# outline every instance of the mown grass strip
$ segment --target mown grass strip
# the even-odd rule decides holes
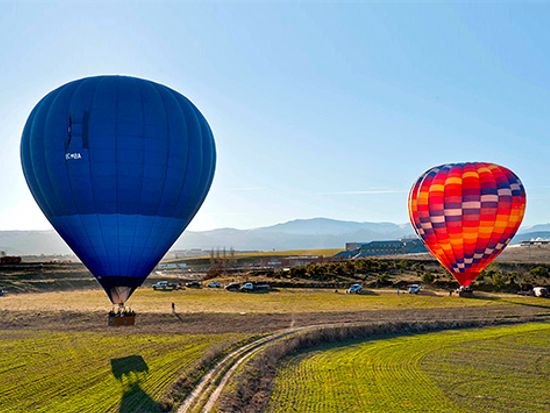
[[[271,413],[288,412],[407,412],[500,412],[505,411],[546,412],[550,403],[550,390],[547,385],[550,378],[550,325],[539,323],[466,330],[446,331],[360,342],[306,352],[288,360],[278,372],[267,411]]]

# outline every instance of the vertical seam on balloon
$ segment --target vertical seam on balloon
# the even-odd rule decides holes
[[[33,139],[31,139],[32,131],[36,126],[35,124],[37,116],[38,108],[45,102],[46,98],[43,98],[35,108],[31,112],[30,124],[28,126],[26,141],[27,141],[27,160],[30,162],[29,169],[25,168],[25,162],[23,162],[23,167],[24,175],[33,197],[36,201],[40,209],[53,227],[50,217],[51,213],[51,208],[44,196],[42,189],[38,183],[33,158],[33,153],[31,150],[31,143]],[[35,195],[35,190],[29,183],[29,179],[27,179],[25,169],[30,174],[33,182],[36,186],[39,193]],[[39,201],[40,197],[46,203],[44,208]],[[37,195],[41,195],[38,198]]]
[[[419,203],[419,198],[423,184],[428,175],[429,174],[425,173],[419,177],[418,180],[418,186],[416,189],[416,195],[415,193],[416,201],[416,206],[415,210],[418,217],[419,224],[422,229],[422,225],[420,217]],[[433,252],[428,244],[428,242],[424,242],[427,248],[437,260],[436,254]],[[427,235],[425,229],[423,229],[423,230],[426,236]],[[424,237],[420,237],[423,239],[424,241]],[[431,222],[430,220],[430,224],[431,226]],[[431,228],[432,230],[433,232],[433,228]]]
[[[426,247],[434,257],[446,270],[450,272],[450,271],[447,267],[449,261],[444,249],[441,246],[440,249],[443,255],[440,259],[440,254],[437,253],[437,250],[433,250],[429,242],[424,242]],[[432,168],[423,174],[419,179],[420,181],[417,192],[417,197],[422,191],[424,183],[428,177],[430,172],[443,166],[443,165]],[[430,221],[431,230],[436,241],[439,245],[439,241],[435,229],[432,224],[430,215],[429,210],[429,187],[425,189],[428,194],[427,209],[428,207],[427,217]],[[433,177],[429,184],[430,185],[433,183]],[[417,212],[418,210],[418,199],[417,201]],[[442,259],[448,263],[441,262]]]
[[[201,163],[198,169],[202,175],[203,157],[203,152],[201,144],[203,140],[200,120],[197,116],[192,104],[183,96],[173,96],[176,102],[180,111],[183,113],[188,113],[182,109],[182,100],[187,106],[187,111],[192,113],[194,122],[199,132],[198,145],[201,155],[200,159]],[[188,199],[192,199],[196,204],[197,198],[195,197],[197,188],[200,184],[201,178],[200,176],[189,185],[189,189],[193,188],[193,192],[189,193]],[[189,155],[187,155],[187,162],[185,166],[185,178],[182,182],[181,187],[187,189],[185,185],[187,177],[189,177]],[[187,214],[187,219],[182,215],[181,220],[186,221],[185,228],[193,218],[193,214]],[[191,146],[193,144],[192,139],[187,139],[187,148],[189,154]],[[183,191],[181,192],[176,205],[180,204]],[[188,133],[189,129],[187,119],[185,123]],[[189,132],[188,137],[192,135]]]
[[[170,133],[166,108],[162,95],[158,89],[159,85],[155,83],[151,83],[151,88],[157,95],[162,103],[164,111],[165,122],[167,139],[167,151],[166,158],[165,173],[161,191],[160,192],[159,199],[156,210],[156,213],[151,215],[152,223],[149,230],[149,233],[146,240],[143,245],[143,249],[145,249],[153,232],[153,228],[155,227],[155,223],[159,221],[159,213],[160,207],[162,203],[162,197],[164,190],[167,171],[170,145]],[[151,254],[155,253],[153,249],[149,248]],[[156,244],[159,240],[157,237]],[[164,223],[162,221],[160,225]]]
[[[209,157],[210,165],[214,165],[215,149],[213,142],[213,135],[209,125],[204,116],[200,113],[196,107],[194,108],[201,119],[201,124],[205,129],[208,136],[207,142],[205,142],[208,148]],[[214,175],[214,168],[208,168],[208,175],[206,180],[202,186],[201,200],[201,204],[197,208],[196,214],[200,206],[201,206],[205,199],[213,181]]]
[[[460,168],[459,163],[450,168],[447,174],[444,182],[443,195],[443,214],[447,235],[448,233],[449,245],[450,245],[454,260],[454,263],[456,267],[456,273],[461,274],[459,269],[458,264],[459,255],[453,244],[453,238],[450,233],[448,225],[447,216],[445,213],[446,207],[445,203],[446,197],[447,182],[450,178],[450,173],[452,170],[452,168]],[[462,201],[462,188],[460,188],[461,193],[460,198]],[[462,216],[461,218],[461,228],[462,226]],[[463,239],[462,241],[462,250],[463,248]]]
[[[93,208],[96,212],[92,214],[95,218],[98,224],[99,231],[101,234],[101,241],[103,249],[105,253],[105,262],[107,263],[111,273],[113,273],[113,270],[111,262],[108,258],[109,254],[105,240],[103,230],[103,226],[99,218],[98,213],[98,209],[97,200],[93,176],[94,176],[92,165],[91,158],[91,151],[89,146],[88,148],[88,157],[89,161],[88,164],[90,176],[90,179],[92,190]],[[98,82],[96,82],[95,86],[90,103],[89,110],[91,118],[94,103],[98,90],[105,81],[105,77],[101,77]]]
[[[497,207],[494,216],[492,220],[491,231],[488,240],[488,244],[484,246],[485,250],[493,238],[495,229],[496,218],[498,213],[498,206]],[[495,178],[492,171],[488,166],[490,165],[486,163],[482,163],[483,167],[489,169],[489,175],[493,183],[498,195],[498,186]],[[492,262],[487,262],[488,257],[484,257],[482,262],[486,263],[483,268],[482,271]],[[494,249],[493,247],[493,251],[494,253]],[[498,200],[497,203],[498,204]]]
[[[510,208],[508,212],[508,218],[507,216],[505,231],[508,232],[511,224],[512,213],[514,205],[514,198],[511,193],[510,200]],[[507,181],[507,184],[511,191],[511,185],[510,180],[506,173],[499,167],[499,172],[504,176]],[[518,225],[514,232],[510,237],[510,241],[517,231],[522,220],[522,215],[518,220]],[[523,186],[521,182],[517,176],[511,171],[507,170],[517,181],[521,185],[520,188]],[[496,254],[495,258],[503,252],[506,247],[509,243],[504,241],[504,245],[502,249]],[[497,192],[498,194],[498,187]]]
[[[145,249],[148,244],[150,238],[153,231],[154,223],[154,221],[158,219],[156,215],[150,214],[141,214],[141,210],[139,210],[138,213],[140,215],[146,215],[151,217],[151,221],[147,235],[148,236],[144,236],[144,240],[142,244],[140,255],[143,255],[143,253]],[[155,84],[151,82],[151,83],[146,84],[146,87],[152,90],[158,95],[158,96],[160,100],[160,96],[156,90],[156,84]],[[143,166],[145,169],[145,162]]]
[[[511,193],[510,200],[510,206],[506,223],[506,226],[505,231],[508,232],[511,224],[512,213],[514,206],[514,198],[512,194]],[[500,252],[499,253],[503,251],[509,243],[517,231],[522,220],[520,216],[518,227],[514,230],[514,234],[510,234],[510,241],[506,242],[505,242],[504,246]],[[510,192],[511,190],[511,185],[510,180],[505,171],[501,171],[501,172],[505,177],[506,178],[508,187],[510,187]],[[521,185],[520,188],[522,187],[521,182],[517,176],[510,171],[508,170],[517,181]]]
[[[186,224],[186,227],[192,221],[204,201],[204,190],[206,189],[203,181],[205,173],[204,171],[205,157],[205,152],[204,147],[205,141],[203,131],[203,123],[202,117],[197,109],[193,105],[191,102],[188,102],[191,109],[199,127],[199,137],[200,137],[198,145],[201,153],[199,170],[200,174],[198,178],[195,183],[195,187],[193,193],[193,199],[196,201],[195,204],[189,212]]]
[[[200,202],[197,203],[193,209],[193,212],[190,219],[189,218],[188,224],[190,223],[202,205],[209,190],[212,182],[213,177],[213,173],[212,168],[209,168],[208,173],[205,180],[203,181],[205,158],[205,144],[208,148],[208,151],[210,156],[209,158],[210,164],[212,161],[212,148],[210,134],[208,137],[208,142],[204,137],[203,128],[206,128],[208,133],[210,131],[206,121],[196,107],[191,104],[191,106],[195,114],[195,116],[199,119],[199,123],[201,140],[200,144],[202,156],[201,157],[201,174],[199,178]],[[211,182],[207,185],[208,180]]]
[[[526,210],[527,202],[527,195],[523,184],[519,177],[513,172],[509,170],[509,171],[516,180],[517,182],[520,186],[521,193],[519,197],[518,196],[518,201],[521,209],[521,213],[518,217],[518,225],[514,234],[515,236],[515,234],[521,225]],[[512,195],[512,211],[513,209],[514,201],[514,197]]]
[[[518,225],[515,232],[514,231],[514,236],[517,231],[521,225],[522,222],[524,217],[527,205],[527,194],[525,190],[525,188],[522,182],[518,176],[513,172],[509,171],[516,180],[517,182],[520,186],[521,194],[518,202],[520,202],[521,212],[519,216],[518,217]],[[512,209],[514,203],[512,201]],[[512,200],[514,199],[512,196]]]
[[[503,247],[499,250],[495,250],[496,254],[494,254],[493,259],[496,259],[505,248],[507,244],[503,238],[509,226],[511,215],[511,211],[512,203],[510,203],[510,208],[507,212],[506,222],[506,226],[500,232],[495,247],[495,249],[497,245],[502,243]],[[500,215],[499,213],[500,195],[498,194],[499,190],[498,183],[495,178],[495,183],[497,191],[497,206],[495,220],[495,224],[497,223]],[[497,167],[498,178],[506,180],[506,184],[509,185],[509,179],[501,168],[502,167],[492,164]],[[491,175],[495,176],[495,169],[491,169]]]
[[[59,98],[59,95],[65,87],[61,87],[58,91],[53,98],[51,103],[49,106],[43,121],[42,133],[43,149],[42,156],[44,160],[44,165],[47,179],[51,188],[54,187],[52,183],[50,169],[46,160],[46,156],[45,133],[46,129],[52,108],[55,100]],[[70,198],[73,203],[73,208],[76,212],[76,205],[72,196],[72,186],[70,181],[68,172],[65,163],[64,167],[64,171],[66,176],[67,182],[70,188],[71,196]],[[75,93],[78,87],[73,86],[73,90],[71,91],[69,99],[67,101],[67,110],[69,109],[71,100]],[[73,245],[71,245],[66,241],[65,237],[60,234],[60,235],[73,251]],[[63,215],[71,215],[64,211],[66,213]],[[71,229],[71,238],[73,234]],[[66,232],[66,228],[64,225],[64,229]],[[53,209],[51,209],[53,216]]]
[[[32,113],[31,111],[32,120],[31,118],[28,131],[28,139],[27,147],[29,166],[28,172],[30,173],[33,182],[36,186],[36,188],[32,188],[29,184],[29,188],[31,188],[31,193],[36,200],[38,205],[45,215],[47,217],[48,217],[50,209],[48,202],[44,199],[42,191],[38,184],[34,165],[35,161],[33,159],[33,152],[31,149],[32,137],[33,133],[32,132],[35,128],[36,117],[36,113],[39,111],[38,108],[41,104],[40,102]],[[44,209],[33,192],[36,191],[38,195],[42,195],[41,197],[45,202]]]
[[[160,193],[159,202],[157,205],[155,216],[159,216],[161,207],[163,202],[167,176],[168,172],[169,160],[171,144],[171,133],[167,110],[164,97],[160,90],[159,91],[160,85],[155,84],[154,88],[159,95],[164,110],[164,114],[166,127],[167,147],[165,160],[164,177],[162,183],[162,188]]]
[[[117,232],[117,239],[116,243],[117,249],[117,275],[121,276],[124,274],[120,274],[120,238],[119,205],[119,187],[118,182],[119,178],[118,167],[118,144],[119,140],[118,131],[119,103],[119,86],[118,82],[119,78],[115,76],[114,80],[115,88],[115,114],[114,118],[115,126],[115,191],[115,212]]]
[[[442,250],[445,257],[448,262],[449,265],[452,269],[452,265],[454,261],[455,263],[457,262],[452,259],[455,257],[450,257],[448,254],[446,249],[442,247]],[[438,244],[442,246],[443,244],[439,236],[438,232],[434,227],[434,235],[436,239]],[[445,173],[445,176],[447,176],[449,171],[442,169],[437,174],[441,173]],[[446,268],[453,276],[455,276],[450,268]],[[431,214],[430,216],[430,222],[431,220]],[[429,190],[428,188],[428,192],[430,192]],[[443,191],[443,195],[444,197],[444,193]]]
[[[70,177],[67,166],[67,162],[65,162],[64,167],[64,171],[71,190],[71,194],[70,199],[72,202],[73,210],[76,214],[77,209],[76,207],[76,203],[73,196],[72,187]],[[77,86],[72,88],[73,89],[69,98],[67,101],[67,111],[70,112],[71,101],[76,93],[80,88],[83,82],[79,81]],[[48,179],[51,179],[49,168],[47,168],[48,175]],[[59,96],[59,92],[54,99],[55,101]],[[67,213],[67,211],[64,212],[68,215],[72,215]],[[54,105],[50,105],[50,109]],[[49,118],[49,112],[47,116]],[[47,123],[47,117],[46,120]],[[45,157],[45,152],[44,155]]]
[[[182,114],[183,122],[185,123],[186,137],[186,141],[185,168],[183,175],[183,178],[178,189],[178,197],[176,201],[176,207],[179,207],[181,199],[186,188],[186,180],[189,175],[190,154],[191,150],[191,133],[188,121],[186,117],[186,113],[181,106],[180,100],[176,94],[169,89],[167,90],[172,96],[175,102],[179,112]],[[177,219],[180,215],[180,211],[177,211]]]
[[[481,200],[482,192],[481,194],[482,186],[481,177],[479,173],[479,168],[484,165],[481,163],[476,163],[476,173],[477,173],[479,177],[480,197],[480,204],[479,215],[480,215],[479,219],[477,235],[475,253],[478,254],[478,252],[477,251],[481,249],[479,229],[480,229],[482,223],[482,219],[481,214],[482,216]],[[479,261],[476,266],[478,269],[478,273],[481,273],[482,270],[480,270],[483,257],[483,253],[481,253],[481,258],[479,258]]]
[[[208,160],[211,167],[208,170],[208,174],[203,182],[202,172],[199,182],[202,188],[200,195],[200,202],[195,205],[192,215],[187,224],[192,220],[202,205],[211,186],[213,181],[215,169],[215,147],[213,134],[206,119],[194,104],[187,98],[183,97],[183,100],[191,107],[200,126],[201,142],[201,149],[202,153],[201,162],[203,166],[205,162],[205,145],[210,156]],[[206,140],[203,136],[208,135]],[[205,168],[201,167],[201,171]]]
[[[45,194],[39,179],[38,178],[35,166],[34,156],[31,156],[31,162],[34,180],[36,184],[40,197],[46,205],[47,211],[50,212],[46,215],[53,215],[53,209]],[[31,131],[30,135],[32,136],[35,134],[32,132],[36,129],[39,129],[38,121],[40,113],[47,108],[43,107],[44,103],[42,103],[34,119],[31,127]],[[33,139],[29,142],[35,145],[29,145],[29,149],[31,154],[35,154],[35,151],[31,150],[33,146],[36,148],[36,141],[37,140]],[[43,147],[44,145],[44,133],[41,132],[41,137]],[[51,100],[54,100],[57,94],[52,96]],[[45,122],[46,116],[43,116],[43,123]],[[42,130],[44,129],[42,126]]]
[[[175,204],[175,208],[179,207],[186,188],[186,183],[189,176],[189,172],[190,156],[192,144],[192,135],[188,121],[186,117],[186,113],[181,106],[180,99],[177,93],[168,88],[163,88],[173,99],[178,111],[182,116],[183,121],[185,125],[186,138],[185,168],[181,182],[178,189],[178,195]],[[171,245],[177,241],[189,223],[185,221],[185,225],[180,233],[173,237]],[[180,218],[182,212],[178,210],[174,219],[184,221],[184,217]]]
[[[168,114],[165,100],[164,91],[164,87],[160,85],[155,84],[155,88],[161,99],[163,105],[166,122],[166,126],[167,138],[168,142],[167,149],[166,164],[162,189],[161,194],[160,201],[158,205],[155,217],[158,219],[159,215],[160,208],[162,204],[166,187],[166,182],[168,173],[169,161],[171,142],[171,135],[170,124],[168,118]],[[162,232],[164,232],[167,224],[170,217],[166,216],[160,216],[164,219],[161,222]],[[157,237],[154,248],[151,250],[153,254],[156,254],[159,245],[161,240]],[[158,257],[155,255],[155,259],[158,263],[158,260],[162,259],[162,256]]]
[[[88,244],[93,252],[94,250],[97,256],[97,249],[92,245],[92,240],[86,226],[82,219],[82,214],[78,213],[77,205],[74,198],[74,193],[72,184],[67,166],[67,161],[64,165],[65,167],[65,171],[70,188],[71,198],[73,202],[75,214],[80,222],[83,234],[85,235],[88,240]],[[69,112],[73,98],[86,82],[86,80],[81,80],[78,85],[72,92],[70,99],[68,101],[68,106],[67,108]]]
[[[414,218],[414,214],[417,207],[413,207],[413,203],[416,198],[415,189],[417,189],[417,184],[418,186],[419,179],[417,179],[413,184],[413,185],[409,191],[408,198],[408,204],[409,220],[414,230],[418,237],[420,235]]]
[[[422,174],[416,181],[410,189],[408,201],[409,217],[410,222],[418,238],[423,239],[420,229],[425,232],[422,228],[419,216],[418,207],[418,198],[421,186],[426,174]],[[429,247],[426,248],[431,251]]]
[[[208,132],[209,147],[210,153],[210,164],[208,181],[208,185],[205,185],[203,196],[203,203],[212,185],[215,174],[215,169],[217,157],[216,150],[213,133],[209,125],[207,120],[203,116],[204,122]]]
[[[481,199],[480,197],[479,219],[478,217],[477,223],[477,227],[475,232],[475,236],[474,249],[472,257],[472,264],[469,268],[470,272],[474,272],[472,268],[477,267],[477,264],[474,264],[473,259],[476,253],[478,240],[479,238],[479,230],[481,219]],[[480,191],[481,191],[481,187],[480,179],[478,169],[476,163],[472,163],[468,165],[472,165],[472,171],[475,175],[477,180],[477,186],[478,186]],[[479,191],[480,196],[481,198],[481,192],[480,193]]]
[[[461,260],[464,267],[463,270],[463,274],[466,270],[464,260],[465,256],[464,241],[464,211],[462,201],[463,203],[463,180],[464,166],[459,164],[456,165],[460,168],[460,175],[459,173],[460,181],[460,187],[459,185],[460,195],[460,225],[459,229],[460,231],[460,235],[459,240],[460,238]],[[455,250],[455,257],[457,255]]]
[[[51,177],[50,169],[48,164],[46,161],[46,146],[45,144],[46,128],[51,112],[55,100],[59,98],[59,94],[67,85],[57,89],[57,93],[52,97],[52,101],[49,106],[43,119],[43,124],[41,133],[43,146],[42,149],[42,153],[44,161],[44,167],[49,185],[52,189],[54,186]],[[80,85],[71,91],[70,97],[67,101],[67,110],[70,106],[70,104],[75,93],[78,89]],[[72,187],[65,163],[64,170],[67,181],[71,189],[71,195],[72,193]],[[74,245],[67,242],[65,236],[59,234],[68,245],[74,253]],[[43,198],[46,200],[41,185],[37,179],[37,183]],[[47,216],[48,220],[53,224],[51,220],[54,214],[53,209],[49,206],[51,218]],[[64,226],[64,232],[71,232],[71,238],[73,235],[73,231],[67,231],[67,226]],[[73,198],[71,198],[75,212],[76,210],[76,205]],[[65,217],[67,214],[65,210]]]
[[[143,139],[146,139],[146,135],[145,118],[146,116],[143,98],[142,82],[134,79],[135,86],[138,91],[142,116],[142,130],[141,137],[142,141],[141,143],[142,147],[141,156],[141,179],[138,180],[140,185],[139,194],[138,209],[135,215],[134,230],[130,250],[128,262],[128,266],[127,270],[133,268],[132,264],[137,233],[138,221],[140,214],[139,208],[142,204],[143,194],[144,164],[144,146]],[[130,273],[136,273],[133,271],[127,271]]]

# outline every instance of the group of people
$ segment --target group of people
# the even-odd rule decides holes
[[[137,314],[131,308],[122,306],[118,306],[116,309],[114,308],[109,312],[109,316],[112,317],[119,317],[134,316]]]

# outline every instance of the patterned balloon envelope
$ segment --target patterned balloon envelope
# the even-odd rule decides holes
[[[453,275],[462,286],[468,286],[492,260],[501,253],[514,236],[523,219],[526,203],[526,193],[520,180],[510,169],[491,163],[474,162],[447,164],[432,168],[421,175],[411,189],[409,196],[409,214],[411,223],[429,250],[442,265]]]

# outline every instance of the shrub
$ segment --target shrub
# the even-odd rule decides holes
[[[425,272],[422,276],[422,282],[425,284],[430,284],[434,282],[435,278],[434,274],[427,272]]]

